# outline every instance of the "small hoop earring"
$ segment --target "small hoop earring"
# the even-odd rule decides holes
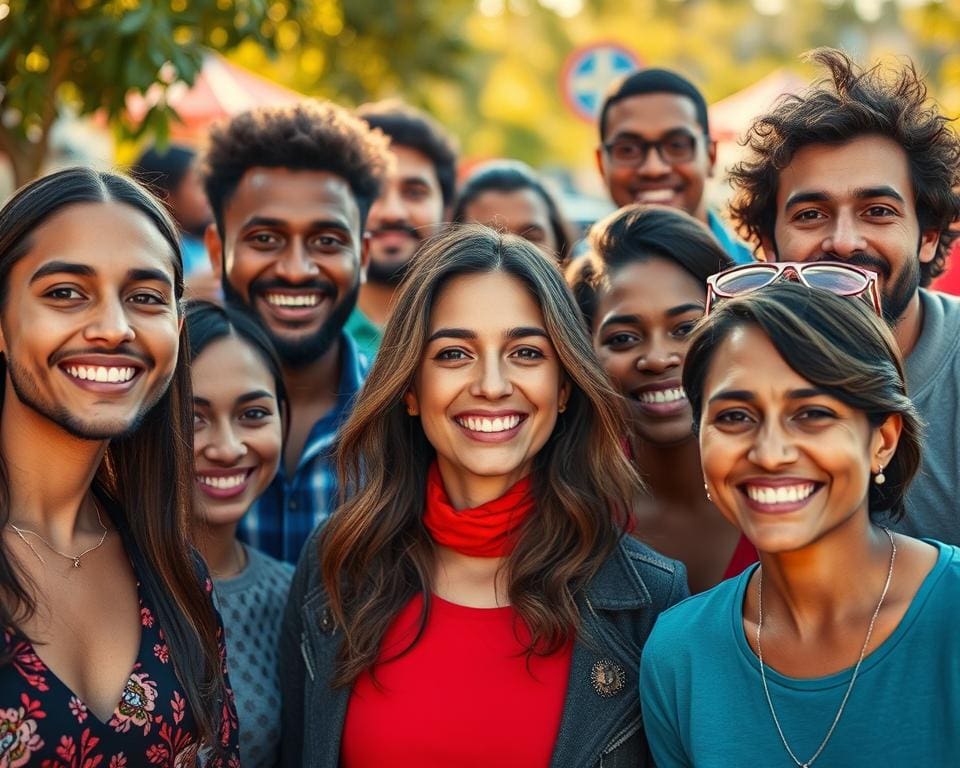
[[[874,477],[874,482],[878,487],[884,484],[886,480],[883,470],[884,469],[883,465],[880,465]]]
[[[558,414],[559,412],[561,414],[565,412],[566,408],[567,408],[566,403],[561,403],[558,408]]]

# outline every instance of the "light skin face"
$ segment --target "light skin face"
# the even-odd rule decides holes
[[[223,214],[223,242],[212,227],[207,230],[207,244],[215,274],[222,269],[226,277],[225,293],[252,308],[271,337],[284,363],[298,368],[322,356],[336,340],[352,307],[353,297],[365,273],[367,261],[367,241],[361,233],[358,207],[346,179],[327,172],[255,167],[245,173],[232,197],[226,202]]]
[[[389,282],[412,257],[423,241],[438,230],[444,218],[444,206],[442,194],[433,163],[426,155],[410,147],[393,144],[391,150],[395,163],[386,177],[381,194],[373,204],[368,217],[367,230],[370,235],[370,281]]]
[[[705,181],[712,175],[716,157],[716,145],[705,136],[696,116],[696,109],[691,99],[671,93],[654,93],[623,98],[608,110],[604,143],[609,144],[623,138],[639,138],[648,141],[659,140],[671,131],[684,130],[697,138],[694,158],[684,163],[666,163],[652,147],[638,166],[615,164],[602,146],[596,149],[597,164],[611,197],[616,205],[621,207],[634,203],[656,203],[680,209],[705,222],[706,218]]]
[[[776,202],[777,210],[773,241],[766,239],[762,244],[767,259],[786,261],[840,260],[852,263],[878,272],[886,319],[891,322],[918,311],[919,264],[929,262],[935,257],[938,240],[937,231],[921,232],[915,205],[915,195],[905,151],[890,139],[878,136],[865,136],[840,145],[810,145],[799,150],[780,174]]]
[[[282,421],[272,375],[256,351],[238,337],[232,335],[212,342],[191,364],[194,400],[194,450],[196,470],[195,495],[206,522],[212,525],[235,525],[272,480],[278,470],[282,448]]]
[[[464,217],[467,221],[481,224],[525,238],[552,259],[556,259],[559,246],[550,223],[549,212],[545,203],[539,194],[530,187],[507,192],[492,190],[480,193],[464,208]]]
[[[680,379],[682,365],[688,346],[688,336],[704,311],[705,291],[693,276],[674,262],[657,256],[622,267],[611,274],[609,287],[599,297],[593,340],[600,361],[628,400],[634,428],[641,439],[654,444],[672,444],[690,439],[692,416]]]
[[[55,214],[33,232],[29,251],[11,268],[2,315],[2,350],[8,362],[7,403],[13,397],[78,438],[97,440],[109,439],[132,431],[166,390],[176,367],[181,323],[174,291],[173,250],[146,215],[123,203],[73,203]]]
[[[892,415],[878,428],[871,427],[865,415],[818,389],[788,366],[765,334],[754,326],[740,326],[732,331],[715,352],[704,385],[704,410],[700,425],[700,444],[702,465],[710,493],[717,507],[763,553],[798,551],[812,545],[867,511],[870,475],[891,462],[903,423],[898,415]]]
[[[534,458],[547,441],[556,424],[559,410],[569,397],[569,386],[546,331],[542,313],[534,298],[518,279],[500,272],[454,277],[437,296],[431,314],[427,341],[413,385],[404,398],[409,412],[419,417],[428,440],[436,450],[439,469],[452,504],[459,508],[471,507],[496,499],[530,472]]]

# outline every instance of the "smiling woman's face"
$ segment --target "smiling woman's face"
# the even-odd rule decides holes
[[[893,453],[900,427],[890,430],[889,423],[880,428],[871,427],[864,413],[849,406],[815,386],[791,369],[765,334],[756,327],[747,325],[734,328],[714,353],[704,384],[700,439],[702,465],[713,501],[729,520],[740,528],[760,552],[790,551],[803,548],[860,515],[867,516],[870,475]]]
[[[534,459],[553,431],[560,408],[569,393],[557,355],[545,328],[542,311],[528,289],[517,279],[500,271],[455,277],[442,288],[433,306],[424,353],[412,386],[405,398],[409,410],[420,418],[427,439],[435,449],[443,481],[455,504],[457,495],[495,498],[530,471]]]
[[[691,274],[675,263],[665,258],[653,257],[618,269],[611,274],[609,287],[599,296],[593,340],[598,357],[629,403],[633,427],[640,438],[652,444],[668,444],[690,439],[692,432],[692,414],[680,380],[682,364],[688,348],[688,335],[704,313],[705,289]]]

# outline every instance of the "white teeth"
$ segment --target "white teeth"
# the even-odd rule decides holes
[[[680,387],[670,388],[670,389],[647,391],[639,393],[638,398],[640,402],[649,404],[660,403],[672,403],[681,400],[685,400],[686,396],[684,390]]]
[[[799,484],[801,485],[775,487],[747,485],[746,490],[748,496],[755,502],[768,505],[783,504],[803,501],[813,493],[816,486],[812,483]]]
[[[198,475],[197,480],[202,484],[219,489],[231,489],[240,486],[245,480],[247,476],[246,471],[235,475],[223,476],[216,476]]]
[[[132,379],[135,374],[135,369],[131,367],[82,366],[69,366],[65,369],[69,375],[79,379],[99,382],[120,383],[126,382]]]
[[[315,293],[299,294],[289,294],[267,293],[266,298],[267,302],[273,305],[280,306],[303,307],[309,307],[316,306],[320,300],[320,295]]]
[[[656,190],[647,190],[639,192],[636,196],[636,202],[657,203],[668,201],[673,198],[674,192],[672,189],[658,189]]]
[[[511,416],[497,417],[492,419],[481,417],[457,417],[456,422],[465,427],[471,431],[478,432],[493,433],[507,431],[514,428],[520,423],[521,419],[520,415],[509,415]]]

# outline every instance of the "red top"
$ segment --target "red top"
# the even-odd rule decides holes
[[[389,660],[376,666],[377,688],[368,672],[358,678],[350,698],[342,736],[341,761],[342,768],[380,768],[387,766],[427,768],[548,767],[560,726],[570,669],[572,643],[551,656],[526,658],[523,652],[530,635],[511,607],[483,609],[460,606],[433,596],[430,603],[431,611],[425,631],[408,653],[390,661],[415,635],[423,599],[418,595],[400,612],[385,635],[380,658]]]
[[[740,537],[730,562],[722,578],[727,579],[738,575],[749,566],[758,561],[758,556],[755,548],[749,540],[741,533]]]

